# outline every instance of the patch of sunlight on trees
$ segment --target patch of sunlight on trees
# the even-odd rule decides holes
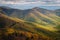
[[[8,34],[14,33],[16,31],[12,28],[8,28],[7,31]]]
[[[52,27],[47,27],[40,25],[36,23],[33,23],[36,27],[41,28],[47,29],[47,30],[51,31],[55,31],[56,29]]]

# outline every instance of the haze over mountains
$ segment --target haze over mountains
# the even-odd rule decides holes
[[[45,40],[44,38],[45,37],[47,37],[48,38],[46,40],[50,40],[52,39],[48,39],[49,38],[54,38],[52,40],[58,40],[59,40],[60,36],[60,9],[54,10],[54,11],[41,8],[36,7],[31,9],[23,10],[15,9],[7,7],[0,7],[0,27],[7,28],[5,29],[12,28],[17,31],[20,31],[27,32],[35,34],[35,32],[38,36],[39,35],[45,36],[41,38],[43,39],[41,40]],[[38,40],[40,39],[35,39]],[[33,40],[35,40],[34,38]],[[31,35],[31,34],[30,33],[30,35]],[[57,39],[54,39],[55,38]]]

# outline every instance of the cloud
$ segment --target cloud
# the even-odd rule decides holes
[[[31,4],[29,5],[34,4],[35,6],[35,4],[43,6],[60,6],[60,0],[0,0],[0,4],[15,4],[24,5]]]
[[[0,2],[0,4],[21,4],[19,5],[26,4],[36,4],[37,3],[41,4],[45,4],[45,2],[39,1],[35,2],[31,2],[21,1],[7,1],[9,2],[5,1],[1,1],[3,2]]]

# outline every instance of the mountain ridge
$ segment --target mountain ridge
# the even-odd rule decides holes
[[[36,7],[35,8],[26,10],[24,10],[12,9],[11,10],[9,9],[7,10],[6,8],[1,10],[7,14],[5,15],[7,15],[11,17],[15,17],[28,21],[32,21],[33,22],[37,20],[38,22],[38,19],[44,21],[44,22],[48,22],[49,24],[49,21],[53,24],[55,23],[56,26],[56,22],[57,24],[59,20],[57,19],[60,19],[60,17],[56,15],[55,11],[53,14],[53,12],[49,10]],[[32,16],[33,14],[34,16],[35,17]],[[5,11],[5,9],[6,9],[6,10]],[[8,12],[8,10],[9,10],[9,11]],[[56,17],[56,18],[55,19],[55,17]],[[52,22],[53,22],[54,23],[52,23]]]
[[[13,35],[14,32],[14,36],[16,32],[18,34],[19,33],[20,34],[22,31],[23,37],[28,37],[24,33],[26,33],[27,32],[27,34],[29,34],[31,36],[31,35],[35,35],[36,34],[36,35],[39,35],[39,37],[37,36],[38,38],[36,39],[34,38],[33,40],[40,40],[39,37],[41,37],[42,38],[42,40],[45,40],[46,39],[46,40],[56,40],[56,39],[59,40],[60,37],[60,33],[59,32],[60,30],[59,30],[60,29],[59,26],[60,26],[60,18],[59,15],[57,15],[54,11],[50,11],[50,10],[42,9],[42,8],[33,8],[33,9],[28,9],[28,10],[10,9],[10,8],[6,8],[4,7],[4,8],[2,8],[0,7],[0,28],[3,28],[2,30],[0,29],[0,31],[3,35],[5,32],[8,32],[6,33],[5,36],[7,35],[7,33],[8,33],[8,35],[11,34]],[[2,31],[4,29],[5,31]],[[30,40],[32,40],[31,38]],[[20,31],[18,32],[18,31]],[[20,35],[22,37],[21,35]],[[34,37],[36,37],[34,36]],[[57,37],[59,37],[57,38]],[[53,38],[51,39],[51,38]],[[1,31],[2,31],[2,32]],[[4,32],[4,33],[3,32]],[[25,36],[24,36],[25,35]],[[42,37],[41,36],[42,36]],[[14,37],[15,38],[15,37]],[[20,38],[19,38],[20,39]],[[23,39],[22,39],[23,40]],[[26,39],[27,40],[27,39]],[[28,40],[29,40],[29,39]]]

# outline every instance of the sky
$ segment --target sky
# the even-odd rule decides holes
[[[0,0],[0,6],[8,6],[14,8],[23,9],[27,9],[35,7],[40,7],[48,9],[60,9],[60,0]]]

